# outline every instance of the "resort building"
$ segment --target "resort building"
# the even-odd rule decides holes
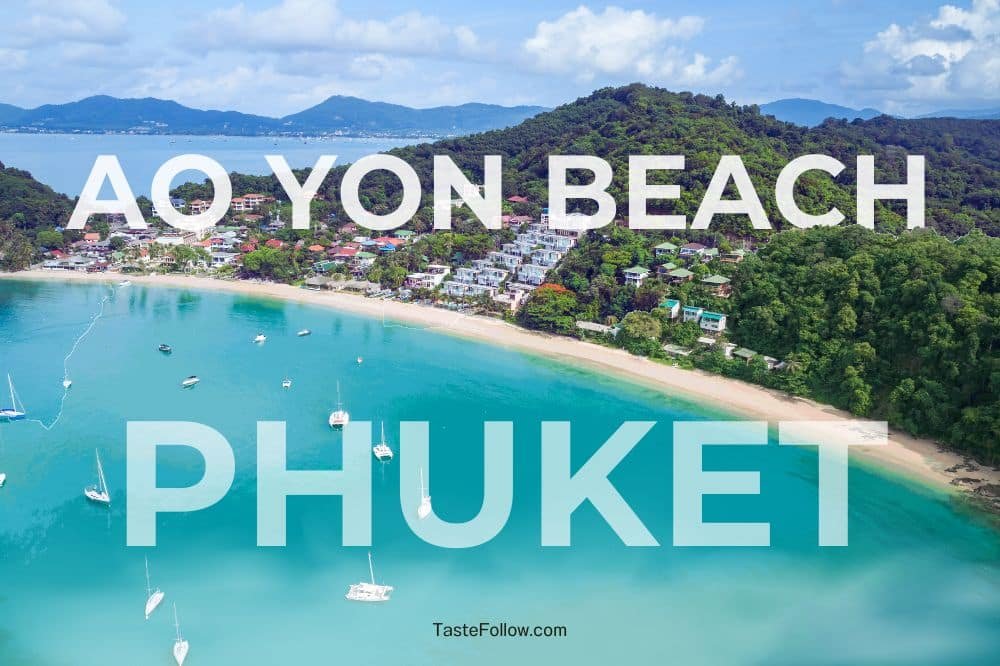
[[[679,256],[683,258],[695,259],[700,257],[704,253],[707,247],[699,243],[688,243],[680,247],[679,252]]]
[[[537,264],[523,264],[519,266],[517,274],[519,280],[530,285],[540,285],[545,281],[545,277],[549,270],[548,268]]]
[[[721,253],[719,260],[723,263],[729,263],[736,264],[741,262],[745,257],[746,251],[742,249],[737,249],[730,252]]]

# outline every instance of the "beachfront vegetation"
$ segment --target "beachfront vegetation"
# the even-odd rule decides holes
[[[954,242],[931,230],[895,235],[875,233],[855,225],[774,234],[769,243],[731,270],[733,291],[730,299],[715,299],[697,282],[669,285],[650,279],[637,289],[614,280],[615,273],[648,255],[649,241],[623,228],[590,238],[570,252],[547,287],[537,290],[521,310],[520,321],[528,327],[566,333],[575,321],[620,322],[617,336],[607,341],[639,354],[664,357],[663,343],[696,350],[686,363],[836,405],[859,415],[883,419],[915,435],[938,438],[989,463],[1000,462],[1000,240],[975,232]],[[696,340],[704,334],[695,322],[671,322],[660,302],[667,297],[698,304],[728,315],[729,328],[713,345],[699,348]],[[726,340],[759,353],[750,359],[726,356],[719,348]],[[768,370],[764,355],[786,361],[781,370]]]

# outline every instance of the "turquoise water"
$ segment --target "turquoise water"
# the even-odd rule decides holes
[[[706,520],[771,521],[772,548],[671,548],[671,421],[720,415],[630,384],[545,360],[444,335],[310,307],[192,290],[0,281],[0,374],[10,372],[31,415],[49,423],[59,413],[63,358],[109,293],[103,314],[68,363],[72,385],[60,422],[49,431],[31,423],[0,424],[0,469],[9,475],[0,493],[0,665],[57,666],[97,661],[107,666],[169,666],[173,634],[169,603],[176,602],[191,650],[188,665],[327,664],[607,664],[993,664],[1000,645],[1000,538],[982,518],[919,486],[852,466],[849,548],[817,548],[815,455],[794,447],[727,447],[705,453],[707,468],[761,470],[761,495],[706,498]],[[373,465],[373,549],[379,579],[397,587],[390,604],[362,605],[344,601],[347,586],[367,576],[366,548],[342,548],[337,498],[290,498],[286,549],[255,548],[255,421],[286,420],[290,467],[338,467],[340,437],[325,425],[338,378],[353,420],[384,420],[394,445],[400,420],[430,420],[434,509],[447,520],[471,519],[481,505],[483,420],[515,421],[515,497],[510,522],[495,540],[472,550],[444,550],[424,544],[408,530],[399,506],[397,464]],[[220,431],[236,450],[237,478],[228,496],[211,510],[161,518],[156,549],[125,548],[125,422],[146,419],[199,421]],[[627,549],[589,504],[576,511],[571,548],[539,547],[539,425],[542,420],[571,420],[575,465],[584,462],[623,420],[659,423],[610,477],[662,546]],[[480,621],[567,626],[565,639],[437,638],[432,622],[476,624]],[[194,482],[202,472],[197,456],[174,450],[159,459],[161,484],[180,485]],[[94,447],[100,447],[114,503],[110,511],[85,502],[81,489],[94,481]],[[145,553],[167,601],[148,622],[143,621]],[[182,392],[177,383],[191,373],[203,378],[198,388]],[[262,347],[249,342],[258,330],[270,336]],[[155,351],[161,341],[175,347],[169,358]],[[279,388],[285,375],[295,380],[291,391]],[[296,338],[300,328],[312,328],[312,337]]]
[[[30,171],[36,179],[71,197],[78,196],[98,154],[117,154],[135,195],[149,196],[153,175],[165,161],[180,154],[193,153],[206,155],[218,161],[227,171],[258,175],[272,173],[264,155],[283,154],[291,168],[311,167],[322,153],[338,155],[337,165],[352,162],[366,155],[405,145],[420,143],[421,139],[365,138],[335,137],[326,138],[248,137],[144,135],[32,134],[0,133],[0,160],[4,165]],[[188,180],[203,181],[204,174],[186,173],[175,184]],[[107,185],[101,195],[109,197],[113,194]]]

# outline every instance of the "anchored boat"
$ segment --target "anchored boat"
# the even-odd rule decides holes
[[[166,344],[161,344],[158,346],[158,350],[163,353],[168,354],[172,353],[172,348],[170,345]]]
[[[302,337],[311,335],[311,330],[307,329],[303,329],[299,331],[298,330],[297,335],[298,337]]]
[[[349,600],[353,601],[368,602],[379,602],[388,601],[394,589],[392,586],[384,585],[380,585],[375,582],[375,578],[371,553],[368,554],[371,582],[361,582],[351,585],[345,597]]]
[[[174,604],[175,625],[176,637],[173,649],[173,655],[178,666],[182,666],[189,652],[189,643],[182,638],[179,628],[179,622],[177,614],[176,604]]]
[[[10,374],[7,375],[9,389],[10,401],[10,406],[0,409],[0,421],[14,421],[23,419],[26,415],[25,408],[17,396]]]
[[[381,426],[381,441],[373,447],[373,453],[379,461],[391,461],[394,455],[392,450],[386,442],[384,431],[384,421]]]
[[[343,428],[349,421],[350,417],[348,412],[344,410],[341,401],[339,381],[337,383],[337,409],[331,412],[328,419],[329,426],[333,428]]]
[[[152,589],[150,579],[148,561],[148,556],[145,560],[145,567],[147,587],[147,599],[145,607],[145,619],[148,620],[151,615],[161,603],[165,595],[159,588]]]
[[[427,518],[432,513],[431,497],[427,494],[427,490],[424,483],[423,472],[422,468],[420,468],[420,477],[421,501],[417,511],[418,518],[422,520]]]
[[[84,490],[84,494],[87,499],[97,503],[109,506],[111,502],[101,461],[98,451],[95,449],[96,462],[99,482],[97,486],[92,486],[88,487]]]
[[[181,382],[181,388],[189,388],[195,385],[200,382],[200,377],[192,375],[188,377]]]

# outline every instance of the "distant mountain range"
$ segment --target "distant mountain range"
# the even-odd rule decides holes
[[[760,105],[761,114],[771,115],[780,120],[808,127],[817,126],[828,118],[851,120],[858,119],[867,120],[884,114],[880,111],[872,108],[855,109],[811,99],[799,98],[788,98]],[[962,110],[950,109],[914,116],[921,119],[934,118],[985,119],[1000,119],[1000,108],[996,109]]]
[[[465,134],[512,126],[547,109],[536,106],[508,107],[476,103],[420,109],[344,96],[334,96],[306,110],[280,118],[275,118],[231,111],[205,110],[191,108],[172,101],[153,98],[124,99],[101,95],[63,104],[48,104],[30,110],[7,104],[0,104],[0,128],[12,131],[43,132],[126,132],[158,134],[217,134],[230,135],[317,134],[427,136]]]
[[[856,109],[811,99],[795,98],[788,98],[760,105],[761,114],[771,115],[780,120],[810,127],[821,124],[826,118],[831,118],[851,120],[858,118],[866,120],[882,115],[880,111],[872,108]]]

